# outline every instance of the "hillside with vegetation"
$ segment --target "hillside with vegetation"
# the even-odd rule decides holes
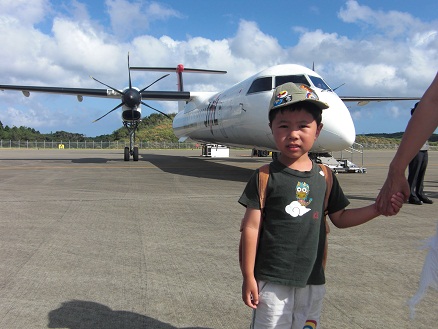
[[[121,127],[110,134],[93,137],[86,137],[82,134],[59,131],[49,134],[42,134],[38,131],[32,128],[26,127],[14,127],[4,126],[0,121],[0,140],[25,141],[23,140],[43,142],[44,141],[77,141],[82,142],[87,141],[93,141],[97,142],[104,141],[129,141],[128,131],[125,127]],[[175,114],[170,115],[171,119],[161,114],[154,113],[149,116],[144,118],[139,125],[136,135],[136,141],[159,142],[171,142],[175,143],[179,140],[174,134],[172,128],[172,120]],[[398,132],[396,133],[378,133],[357,135],[356,142],[363,145],[370,144],[399,144],[404,132]],[[438,147],[438,134],[433,134],[429,140],[430,144]]]
[[[82,142],[87,141],[93,141],[97,142],[104,141],[129,141],[129,135],[127,129],[124,127],[119,128],[110,134],[93,137],[86,137],[82,134],[62,131],[58,131],[48,134],[43,134],[33,128],[21,126],[22,127],[11,127],[4,125],[0,120],[0,139],[17,141],[22,140],[36,141],[40,142],[45,141],[65,141],[69,140]],[[174,134],[172,128],[172,120],[175,114],[170,114],[171,119],[161,114],[155,114],[145,117],[139,125],[136,134],[136,140],[152,142],[177,142],[178,140]]]
[[[363,145],[368,144],[400,144],[404,132],[398,132],[396,133],[377,133],[358,135],[356,137],[356,143],[363,144]],[[433,146],[438,146],[438,134],[433,134],[429,139],[429,144]]]

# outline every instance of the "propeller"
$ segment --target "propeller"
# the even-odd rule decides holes
[[[141,104],[145,105],[147,107],[164,115],[169,118],[171,117],[149,105],[142,101],[141,93],[162,79],[168,76],[170,74],[167,74],[159,78],[147,86],[140,90],[140,91],[132,87],[129,58],[129,52],[128,55],[128,64],[129,84],[129,88],[123,91],[121,91],[106,84],[91,76],[90,77],[97,82],[113,90],[121,95],[122,102],[111,110],[102,116],[92,122],[96,122],[121,107],[124,106],[131,108],[132,112]],[[134,115],[131,116],[134,117]]]

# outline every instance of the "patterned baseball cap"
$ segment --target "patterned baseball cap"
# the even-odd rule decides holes
[[[320,101],[317,95],[312,88],[304,84],[297,84],[290,82],[278,86],[275,88],[270,104],[270,110],[271,110],[304,101],[313,103],[322,110],[329,107],[327,103]]]

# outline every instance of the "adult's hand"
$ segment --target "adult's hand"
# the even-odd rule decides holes
[[[392,206],[391,199],[396,193],[401,192],[405,198],[405,202],[408,198],[410,193],[409,185],[406,179],[404,172],[399,172],[391,169],[390,167],[387,178],[384,184],[381,189],[376,201],[377,207],[379,212],[386,216],[391,216],[396,214]]]

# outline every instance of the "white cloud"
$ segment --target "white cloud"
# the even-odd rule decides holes
[[[390,116],[393,118],[397,118],[401,115],[400,110],[400,108],[396,106],[391,106],[388,111]]]
[[[136,30],[147,31],[151,22],[158,20],[165,20],[171,17],[181,17],[181,15],[176,11],[157,2],[151,2],[139,1],[133,2],[125,0],[106,0],[106,4],[108,8],[108,13],[110,17],[112,29],[115,35],[123,40],[127,40],[131,36],[138,34]]]
[[[350,0],[346,2],[345,7],[341,8],[338,15],[344,22],[353,23],[359,23],[371,26],[375,29],[383,33],[393,36],[401,35],[408,31],[417,27],[421,23],[410,14],[392,10],[386,12],[378,10],[373,10],[369,7],[360,4],[354,0]]]
[[[351,22],[349,23],[355,22],[359,20],[362,21],[367,22],[371,19],[373,19],[373,12],[369,7],[365,6],[361,6],[355,1],[349,0],[348,2],[347,0],[345,7],[341,8],[339,12],[339,17],[346,22]]]
[[[241,20],[236,36],[230,40],[230,44],[231,54],[235,57],[248,59],[257,64],[262,64],[268,66],[275,64],[284,59],[286,54],[284,50],[275,38],[266,34],[261,31],[255,22]]]
[[[37,130],[43,127],[51,127],[54,131],[61,130],[61,127],[71,127],[74,121],[78,125],[77,118],[73,118],[73,114],[68,115],[66,111],[59,111],[56,115],[51,111],[40,106],[35,106],[25,111],[20,108],[10,107],[6,109],[6,113],[1,116],[2,122],[10,127],[16,126],[17,127],[23,126],[27,127],[31,127]],[[62,125],[60,125],[60,119],[62,119]]]
[[[438,31],[436,30],[432,30],[422,33],[415,33],[412,38],[412,42],[415,47],[426,48],[426,49],[430,47],[435,49],[438,44]]]
[[[64,67],[72,71],[76,70],[92,72],[107,71],[114,72],[114,68],[122,60],[121,45],[118,45],[112,41],[109,35],[100,32],[95,29],[87,22],[77,22],[64,19],[55,19],[53,25],[54,43],[53,56],[58,63]]]
[[[422,22],[410,14],[397,11],[386,11],[374,10],[367,6],[361,5],[356,1],[349,0],[339,12],[339,16],[344,22],[356,24],[361,28],[365,26],[366,40],[360,39],[336,40],[342,42],[338,45],[344,52],[344,56],[336,57],[336,61],[340,58],[346,62],[338,63],[336,73],[349,70],[352,74],[363,71],[365,87],[386,92],[395,90],[404,95],[421,93],[427,84],[423,83],[426,80],[431,81],[436,72],[438,65],[438,25],[436,21],[430,22]],[[412,85],[419,85],[418,89],[413,89]],[[334,54],[331,48],[329,54]]]
[[[5,17],[13,17],[21,24],[25,27],[33,26],[35,24],[39,23],[44,20],[46,13],[50,11],[51,7],[49,0],[31,0],[33,1],[25,0],[0,0],[0,6],[1,10],[0,15],[0,19],[3,19]]]
[[[174,17],[175,17],[179,18],[183,16],[178,12],[170,8],[165,7],[164,5],[156,2],[153,2],[148,5],[146,10],[145,11],[150,17],[151,19],[162,20]]]
[[[368,65],[351,63],[347,63],[341,67],[340,66],[336,67],[332,74],[342,78],[353,85],[360,86],[360,88],[380,90],[387,92],[390,90],[394,91],[398,90],[402,90],[406,88],[407,84],[407,81],[397,75],[397,68],[383,64],[374,64]],[[375,96],[383,95],[383,93],[379,93]]]
[[[85,21],[90,21],[90,17],[88,12],[87,7],[84,3],[82,3],[77,0],[72,0],[70,4],[65,6],[67,11],[69,11],[74,19],[74,20]]]

